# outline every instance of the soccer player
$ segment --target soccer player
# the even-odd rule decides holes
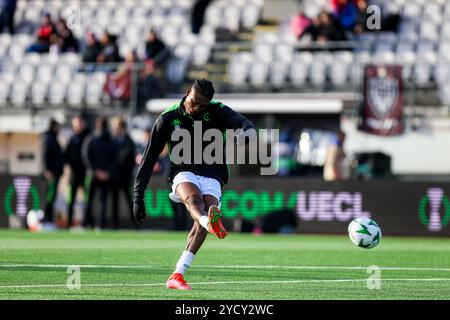
[[[237,144],[245,143],[245,131],[255,128],[252,122],[218,101],[213,101],[214,91],[213,85],[209,80],[201,79],[196,81],[181,100],[163,112],[156,120],[151,137],[147,145],[135,179],[133,199],[133,210],[135,218],[142,224],[145,215],[144,193],[149,181],[154,166],[166,143],[171,151],[180,141],[171,138],[174,130],[187,129],[193,138],[194,126],[194,121],[201,121],[203,134],[207,129],[217,129],[223,132],[227,129],[242,129],[236,139]],[[220,163],[206,164],[203,158],[201,164],[196,164],[191,159],[190,163],[183,162],[177,165],[171,157],[169,180],[172,186],[172,191],[169,196],[172,201],[184,203],[194,222],[193,226],[189,233],[185,249],[176,265],[176,269],[166,282],[167,288],[187,290],[191,289],[184,279],[184,274],[192,263],[196,254],[202,245],[208,233],[212,233],[219,239],[225,238],[228,234],[222,223],[222,215],[219,208],[222,188],[228,181],[229,174],[226,162]],[[202,153],[205,146],[202,142]]]

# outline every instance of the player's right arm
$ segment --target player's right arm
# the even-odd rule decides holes
[[[144,198],[145,192],[155,165],[166,143],[166,136],[163,116],[159,116],[156,121],[153,127],[150,140],[149,140],[145,149],[142,155],[142,159],[137,172],[134,184],[133,199],[133,212],[135,217],[138,222],[142,223],[145,216],[145,209]]]

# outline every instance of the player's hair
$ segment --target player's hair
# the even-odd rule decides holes
[[[83,121],[83,122],[87,122],[87,116],[84,112],[80,112],[80,113],[75,114],[73,118],[74,119],[79,119]]]
[[[125,119],[121,118],[119,118],[117,123],[120,128],[125,129],[127,128],[127,123]]]
[[[112,124],[118,126],[119,128],[126,129],[127,127],[127,121],[121,116],[116,116],[112,118],[111,121]]]
[[[49,119],[48,130],[53,132],[57,129],[56,128],[60,126],[60,124],[55,118],[51,118]]]
[[[101,116],[96,119],[96,129],[101,132],[109,130],[108,129],[108,118],[104,116]]]
[[[205,79],[200,79],[195,81],[192,87],[195,88],[196,92],[197,92],[211,101],[213,97],[215,92],[212,82]]]

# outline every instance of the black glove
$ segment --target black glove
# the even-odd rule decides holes
[[[134,202],[133,207],[133,213],[135,220],[142,224],[146,216],[146,214],[145,205],[143,200],[139,200],[136,202]]]

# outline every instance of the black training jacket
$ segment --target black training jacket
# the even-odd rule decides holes
[[[218,101],[211,101],[205,111],[197,115],[192,116],[186,112],[183,106],[186,96],[180,101],[173,105],[166,110],[157,118],[152,130],[152,135],[143,153],[143,158],[136,175],[134,187],[134,201],[141,201],[144,197],[144,193],[150,179],[155,164],[166,143],[168,143],[170,152],[175,145],[183,141],[171,141],[171,136],[173,131],[181,128],[188,130],[191,134],[193,146],[194,142],[194,121],[202,121],[202,135],[207,130],[213,128],[221,130],[224,134],[226,129],[237,129],[241,128],[245,131],[254,127],[253,123],[240,114]],[[182,171],[188,171],[195,174],[216,179],[220,182],[222,186],[228,182],[229,174],[227,163],[219,164],[194,164],[193,158],[190,164],[176,164],[171,161],[169,179],[171,184],[175,175]],[[202,142],[202,152],[207,145],[211,142]],[[192,158],[195,156],[192,151]]]
[[[89,133],[88,128],[79,134],[73,134],[69,141],[65,150],[65,158],[71,169],[71,179],[80,178],[82,179],[86,173],[86,167],[82,155],[82,147],[85,140]]]
[[[43,161],[45,170],[50,171],[54,175],[58,177],[62,175],[65,161],[63,151],[57,139],[57,134],[48,130],[43,134],[42,139]]]
[[[114,141],[108,131],[103,131],[92,134],[85,139],[82,149],[83,158],[85,165],[93,171],[100,170],[107,171],[112,178],[117,174],[117,147]]]

